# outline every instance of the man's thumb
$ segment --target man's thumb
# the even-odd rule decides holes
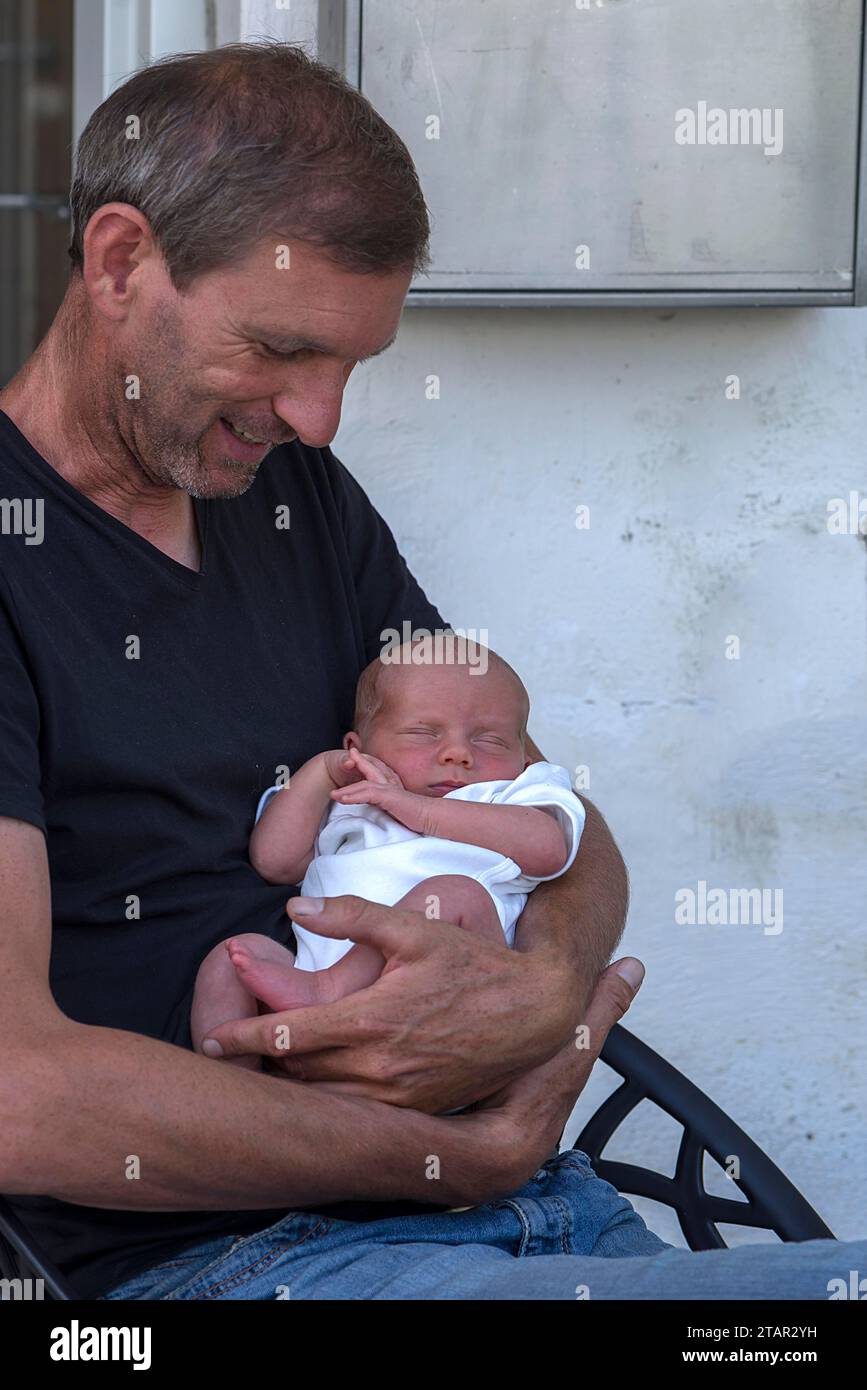
[[[632,957],[624,957],[607,968],[613,971],[630,985],[634,996],[640,988],[645,976],[645,968],[642,962]]]
[[[645,971],[642,963],[634,957],[624,957],[608,966],[602,973],[594,990],[583,1021],[589,1028],[592,1045],[601,1048],[609,1031],[625,1014],[632,1003],[644,978]]]
[[[367,943],[381,948],[391,934],[398,934],[398,925],[390,915],[394,910],[355,895],[340,895],[333,897],[319,898],[293,897],[288,900],[286,910],[292,921],[317,934],[336,939],[349,939],[356,943]]]

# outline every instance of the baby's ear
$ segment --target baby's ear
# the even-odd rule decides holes
[[[343,748],[348,751],[353,748],[355,748],[362,752],[362,745],[361,740],[356,731],[352,730],[345,734],[343,740]]]

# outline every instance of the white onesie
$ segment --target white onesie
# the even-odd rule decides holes
[[[543,877],[525,875],[514,860],[488,848],[419,833],[408,828],[374,805],[332,802],[323,815],[314,846],[314,855],[300,888],[301,896],[326,897],[353,894],[391,907],[418,883],[434,875],[463,874],[481,883],[492,897],[508,946],[514,945],[515,925],[530,892],[538,883],[561,876],[574,862],[585,820],[584,806],[573,791],[565,768],[542,761],[530,764],[516,779],[478,782],[450,791],[443,799],[552,808],[565,833],[570,852],[561,870]],[[296,968],[312,971],[329,967],[350,950],[354,942],[323,937],[293,922],[297,946]],[[256,813],[257,823],[270,798],[284,788],[275,785],[261,796]]]

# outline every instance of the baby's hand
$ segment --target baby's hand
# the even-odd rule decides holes
[[[403,789],[403,784],[398,774],[383,761],[369,754],[364,753],[356,749],[351,749],[347,756],[352,758],[360,778],[379,785],[386,785]]]
[[[427,835],[433,799],[408,791],[397,773],[380,759],[353,749],[348,755],[358,770],[361,780],[351,785],[334,788],[330,794],[332,800],[344,805],[366,804],[378,807],[409,828]]]
[[[347,750],[327,750],[323,755],[326,770],[335,788],[341,788],[361,780],[364,775],[359,771]]]

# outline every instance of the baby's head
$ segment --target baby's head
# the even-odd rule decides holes
[[[389,651],[387,662],[378,657],[364,669],[358,682],[353,730],[344,737],[344,748],[357,747],[391,766],[409,791],[434,797],[444,796],[457,785],[496,780],[514,780],[531,761],[524,750],[530,699],[516,672],[492,650],[473,644],[487,659],[483,669],[470,663],[465,653],[463,661],[412,664],[410,657],[419,644],[410,642]]]

